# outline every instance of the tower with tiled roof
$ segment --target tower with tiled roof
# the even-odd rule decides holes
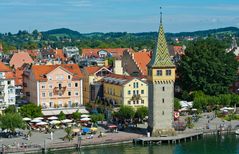
[[[174,92],[175,70],[175,66],[170,57],[166,40],[163,27],[162,20],[162,14],[161,12],[159,31],[155,49],[152,54],[151,60],[148,65],[148,75],[149,97],[149,117],[148,128],[152,136],[168,135],[172,135],[174,131],[173,126],[174,96]]]

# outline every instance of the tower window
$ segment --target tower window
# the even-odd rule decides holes
[[[171,70],[166,70],[166,76],[171,76]]]
[[[162,91],[165,91],[165,87],[162,87]]]
[[[164,103],[164,97],[162,100],[162,103]]]
[[[162,70],[157,70],[157,76],[162,76]]]
[[[162,111],[162,115],[164,115],[164,111]]]

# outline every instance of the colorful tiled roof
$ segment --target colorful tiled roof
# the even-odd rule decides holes
[[[67,71],[68,71],[73,74],[73,80],[78,80],[82,78],[83,76],[78,65],[76,64],[62,64],[60,65],[36,65],[32,66],[32,70],[35,80],[40,81],[47,81],[46,75],[58,67],[61,67]]]
[[[61,60],[65,60],[66,58],[62,49],[57,49],[53,51],[55,52],[55,58],[60,58]]]
[[[32,59],[27,52],[17,52],[19,53],[14,53],[13,56],[10,61],[10,66],[14,66],[15,70],[16,69],[20,67],[24,64],[26,63],[29,64],[33,63],[33,60]]]
[[[90,66],[88,67],[84,67],[85,71],[90,75],[95,73],[103,67],[95,66]]]
[[[162,20],[160,22],[159,32],[157,41],[156,46],[153,52],[151,60],[148,66],[151,67],[175,67],[175,66],[172,61],[170,57],[166,40],[163,27]]]

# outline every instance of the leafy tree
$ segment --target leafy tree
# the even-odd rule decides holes
[[[178,110],[182,108],[181,107],[179,100],[180,101],[179,99],[175,98],[174,99],[174,110]]]
[[[142,107],[138,107],[135,113],[135,117],[141,119],[145,118],[148,114],[148,108],[144,106],[140,106]]]
[[[103,121],[104,119],[104,115],[102,114],[95,114],[91,115],[91,120],[94,124],[95,123],[98,121]]]
[[[11,106],[7,106],[9,107],[5,109],[4,112],[7,113],[16,113],[16,109],[15,105],[9,105]]]
[[[66,115],[61,111],[58,116],[59,121],[60,120],[62,120],[66,119]]]
[[[73,132],[71,127],[67,127],[66,129],[65,127],[66,136],[64,136],[64,140],[67,139],[69,141],[73,140]]]
[[[129,106],[121,106],[119,110],[116,114],[116,116],[117,116],[122,119],[132,119],[134,117],[135,113],[135,111],[133,107]]]
[[[15,132],[15,129],[18,128],[25,128],[25,123],[23,121],[21,116],[19,115],[21,114],[15,113],[7,113],[3,115],[0,118],[0,127],[5,130],[5,129],[9,129],[11,132]]]
[[[225,53],[226,46],[224,42],[211,38],[204,39],[206,40],[201,39],[194,41],[188,45],[185,54],[182,58],[181,62],[178,63],[178,67],[177,72],[179,76],[179,80],[181,87],[185,90],[189,92],[197,90],[202,90],[205,94],[214,95],[220,94],[227,93],[229,85],[235,81],[237,76],[237,72],[238,64],[233,53]]]
[[[77,111],[72,114],[73,118],[73,119],[78,120],[80,119],[81,115],[81,113]]]
[[[21,108],[20,106],[19,113],[20,113],[22,117],[27,117],[31,118],[40,117],[43,115],[41,109],[41,107],[36,105],[32,103],[29,104],[25,105],[24,104]]]

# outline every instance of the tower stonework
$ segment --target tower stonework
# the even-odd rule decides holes
[[[162,12],[161,17],[158,36],[156,46],[152,54],[151,60],[148,65],[148,74],[149,96],[149,115],[148,128],[152,136],[170,135],[174,134],[173,124],[174,98],[174,93],[175,71],[175,66],[170,57],[164,32],[162,21]]]

